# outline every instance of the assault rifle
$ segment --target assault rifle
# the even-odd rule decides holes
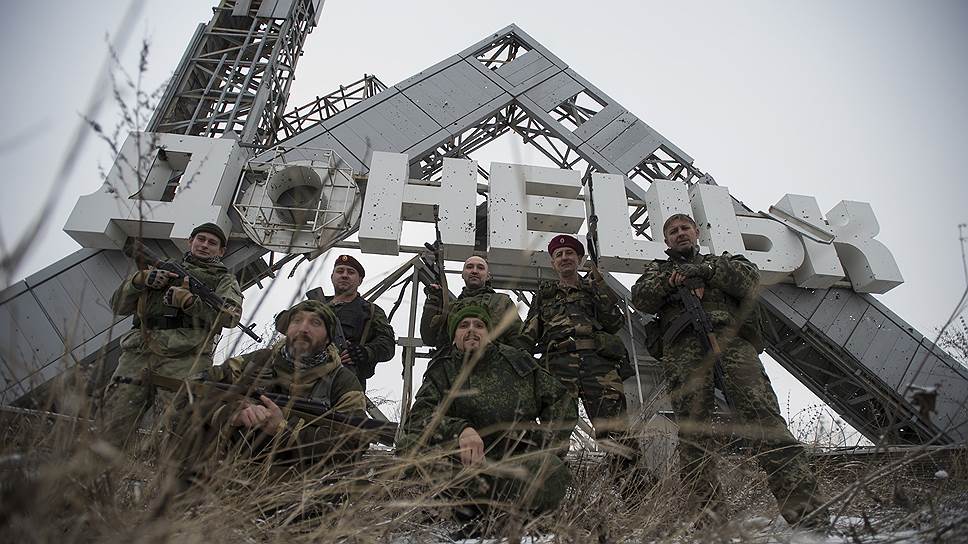
[[[189,290],[204,303],[217,311],[230,313],[242,311],[237,306],[228,303],[201,281],[196,278],[176,262],[160,259],[140,242],[136,241],[125,249],[125,254],[136,261],[140,266],[145,265],[176,274],[179,282],[187,278]],[[239,322],[236,326],[255,341],[261,343],[263,339],[256,334],[252,328]]]
[[[450,292],[447,283],[443,253],[444,248],[442,242],[439,224],[439,205],[434,205],[433,210],[434,210],[435,240],[434,244],[425,244],[426,247],[433,252],[435,260],[435,271],[441,292],[441,315],[447,316],[449,312],[449,300]]]
[[[393,446],[397,425],[390,422],[382,422],[369,418],[350,415],[332,411],[330,406],[326,403],[268,392],[263,389],[206,380],[185,380],[164,376],[146,369],[140,378],[115,376],[115,382],[141,386],[151,385],[176,393],[184,388],[194,397],[217,399],[223,401],[246,400],[258,400],[263,395],[277,405],[288,415],[294,415],[315,426],[327,427],[334,433],[359,433],[372,436],[376,441],[389,446]]]
[[[714,332],[711,320],[702,306],[700,299],[687,286],[679,286],[676,295],[682,303],[690,319],[690,323],[698,341],[705,351],[706,357],[713,357],[714,362],[713,369],[714,386],[721,391],[728,407],[735,408],[725,390],[725,377],[722,362],[722,353]]]

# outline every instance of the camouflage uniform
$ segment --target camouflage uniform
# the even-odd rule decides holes
[[[349,342],[361,346],[365,353],[364,360],[351,366],[365,391],[366,380],[375,374],[375,368],[378,363],[388,361],[394,357],[396,345],[394,331],[388,320],[387,316],[382,308],[358,295],[350,302],[333,302],[334,296],[323,296],[322,289],[318,288],[306,293],[308,299],[324,302],[331,308],[340,322],[345,339]]]
[[[659,315],[662,330],[667,331],[684,311],[679,299],[671,297],[677,289],[669,285],[669,277],[677,265],[689,263],[711,267],[712,275],[705,283],[702,304],[714,327],[722,355],[726,394],[733,404],[736,425],[742,437],[752,442],[757,452],[756,459],[767,474],[770,488],[778,502],[781,514],[792,524],[822,503],[817,494],[817,482],[809,467],[802,445],[791,435],[780,413],[776,396],[757,354],[759,341],[755,302],[759,281],[757,268],[744,257],[725,254],[718,256],[694,254],[684,258],[670,251],[672,259],[651,262],[632,288],[634,306],[641,311]],[[661,359],[668,385],[671,401],[679,423],[681,471],[684,482],[690,485],[693,506],[697,508],[708,506],[714,510],[721,508],[717,498],[719,486],[714,459],[707,453],[713,444],[710,427],[715,404],[712,365],[690,326],[673,338],[664,338]]]
[[[231,328],[238,324],[239,314],[220,312],[197,300],[184,311],[165,305],[163,299],[166,289],[139,288],[133,284],[133,275],[123,282],[112,296],[112,307],[117,315],[134,315],[134,327],[120,339],[121,353],[115,376],[138,377],[145,367],[168,377],[185,378],[194,373],[213,366],[212,354],[216,337],[223,328]],[[124,445],[137,428],[140,418],[151,410],[156,400],[166,407],[171,399],[171,393],[132,385],[109,385],[101,411],[102,427],[105,438],[120,447]],[[179,264],[188,272],[201,281],[229,304],[241,309],[243,297],[237,280],[220,261],[207,262],[187,254]]]
[[[515,503],[526,510],[541,512],[555,508],[563,498],[571,479],[570,473],[558,455],[564,453],[577,418],[575,404],[565,388],[529,355],[521,350],[501,344],[490,344],[461,385],[456,382],[464,364],[464,354],[455,349],[438,352],[429,364],[405,426],[405,434],[398,446],[400,452],[414,450],[439,409],[455,387],[459,387],[460,395],[451,398],[452,402],[426,439],[426,445],[456,448],[458,436],[467,426],[477,430],[483,440],[486,459],[483,475],[468,482],[452,494],[466,494],[471,501],[491,499]],[[525,469],[528,478],[512,478],[505,472],[516,467]],[[504,469],[504,475],[497,476],[486,473],[489,466]],[[541,421],[536,431],[535,420]]]
[[[543,283],[536,293],[525,323],[524,332],[533,346],[537,345],[536,351],[544,353],[542,363],[556,377],[564,383],[573,397],[581,399],[595,429],[596,438],[624,441],[622,437],[627,428],[627,407],[622,379],[619,374],[619,366],[627,355],[623,344],[615,334],[624,325],[624,316],[616,304],[617,300],[610,290],[587,279],[582,279],[577,287],[566,286],[556,281]]]
[[[426,288],[427,297],[423,310],[420,325],[420,332],[423,343],[439,350],[450,346],[450,340],[447,334],[447,324],[450,316],[465,306],[473,304],[486,307],[496,326],[508,315],[514,316],[507,327],[495,341],[529,351],[534,344],[521,334],[523,326],[515,304],[507,294],[499,293],[487,285],[477,289],[464,288],[458,298],[449,305],[447,316],[442,314],[441,290]]]
[[[330,343],[320,363],[309,367],[294,365],[284,354],[284,342],[272,348],[262,349],[229,359],[223,364],[212,368],[201,375],[207,380],[262,389],[270,393],[282,394],[301,399],[308,399],[331,406],[332,410],[348,415],[365,417],[365,397],[361,386],[352,371],[341,364],[338,349]],[[331,464],[345,463],[358,455],[366,445],[362,441],[350,437],[335,435],[332,430],[324,425],[315,425],[294,415],[287,418],[286,429],[273,435],[251,430],[255,437],[239,443],[252,454],[275,449],[273,463],[277,466],[301,465],[303,469],[320,463]],[[223,404],[214,410],[202,403],[193,415],[202,417],[202,427],[215,433],[236,434],[226,423],[237,404]],[[199,432],[196,428],[192,441],[182,446],[189,453],[183,454],[183,459],[203,461],[209,457],[205,452],[215,444],[211,433]]]

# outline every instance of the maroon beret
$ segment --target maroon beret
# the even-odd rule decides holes
[[[563,234],[557,234],[548,245],[548,253],[553,256],[556,250],[562,247],[570,247],[577,253],[579,257],[583,256],[585,253],[584,247],[579,240],[569,235]]]
[[[358,273],[361,279],[365,277],[365,271],[361,263],[355,258],[353,256],[344,254],[337,257],[337,258],[334,264],[334,270],[336,266],[348,266],[354,268]]]

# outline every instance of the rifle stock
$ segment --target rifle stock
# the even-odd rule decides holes
[[[333,411],[328,404],[269,392],[262,389],[205,380],[185,380],[164,376],[146,369],[140,378],[116,377],[116,382],[137,385],[149,384],[176,393],[184,388],[192,396],[226,402],[239,401],[258,402],[263,395],[281,408],[286,416],[295,416],[312,425],[328,427],[333,433],[361,433],[384,445],[393,446],[397,426],[390,422],[382,422],[364,417],[355,416]]]

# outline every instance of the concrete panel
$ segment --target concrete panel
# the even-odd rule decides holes
[[[26,277],[25,280],[27,286],[33,288],[56,276],[65,270],[69,269],[98,253],[101,250],[92,248],[82,248],[51,264],[45,267],[39,271]]]
[[[604,155],[609,158],[603,151],[609,144],[636,122],[638,118],[629,112],[625,112],[617,117],[594,135],[586,141],[587,144]]]
[[[402,93],[441,126],[451,124],[504,93],[502,89],[466,62],[460,62],[449,67],[441,72],[423,80]]]
[[[820,304],[826,294],[827,290],[805,289],[783,284],[777,284],[770,287],[769,290],[800,314],[803,318],[809,319]]]
[[[110,299],[114,292],[127,277],[118,273],[108,257],[108,252],[102,251],[81,263],[79,268],[82,270],[99,296],[109,305]],[[119,251],[118,255],[123,255]]]
[[[848,351],[885,383],[895,389],[908,367],[908,359],[891,361],[890,357],[898,343],[907,340],[909,349],[914,350],[915,344],[909,336],[902,334],[899,329],[874,307],[868,306],[867,310],[855,329],[845,347]],[[902,346],[901,353],[905,350]]]
[[[584,87],[564,72],[559,72],[550,78],[528,90],[525,95],[536,103],[544,112],[549,112],[568,99],[583,91]]]
[[[105,299],[85,272],[82,264],[65,271],[52,281],[57,281],[70,298],[72,303],[79,311],[78,316],[93,333],[104,329],[114,321],[114,316],[110,306],[110,294]]]
[[[631,171],[651,154],[656,151],[665,140],[658,133],[654,132],[642,139],[621,156],[612,161],[616,166],[625,172]],[[617,144],[618,140],[615,140],[612,145]],[[625,137],[623,135],[619,140]]]
[[[232,16],[246,16],[250,7],[252,0],[238,0],[233,7]]]
[[[118,276],[122,278],[126,278],[134,274],[136,267],[134,261],[126,256],[120,250],[101,250],[100,255],[104,257],[105,261],[110,265]]]
[[[885,381],[896,390],[900,388],[904,376],[909,368],[915,354],[920,345],[917,340],[899,329],[888,320],[889,326],[879,332],[887,335],[893,331],[897,336],[891,351],[884,357]],[[880,338],[876,337],[874,342],[879,342]]]
[[[504,92],[491,101],[453,123],[444,128],[452,135],[455,136],[462,133],[472,126],[489,117],[499,110],[510,104],[513,99],[508,93]]]
[[[591,164],[601,171],[612,174],[620,175],[624,175],[625,173],[621,171],[597,151],[587,144],[581,144],[578,148],[580,154]]]
[[[568,68],[568,65],[556,56],[521,28],[512,24],[511,27],[515,35],[531,49],[540,53],[554,65],[563,70]]]
[[[34,352],[30,344],[10,314],[7,307],[3,305],[0,309],[0,356],[3,360],[3,372],[4,380],[9,383],[15,383],[27,376],[42,363]]]
[[[0,291],[0,304],[4,304],[8,301],[22,294],[28,290],[26,282],[21,280]]]
[[[777,296],[775,289],[778,286],[774,285],[767,289],[760,290],[760,300],[772,309],[774,314],[779,314],[789,325],[798,330],[806,326],[807,321],[802,315],[794,310],[788,303]]]
[[[346,146],[331,133],[326,132],[315,136],[312,140],[305,143],[304,145],[309,147],[321,149],[330,149],[334,151],[352,168],[354,172],[364,173],[368,170],[363,161],[362,157],[358,157]],[[288,159],[288,154],[283,155],[289,160]],[[356,141],[354,138],[350,141]]]
[[[272,15],[274,18],[281,19],[287,18],[291,9],[294,0],[276,0],[276,4],[273,10]]]
[[[266,18],[273,17],[276,5],[279,0],[263,0],[263,2],[260,6],[260,8],[257,13],[257,17],[262,17]]]
[[[368,163],[373,151],[399,152],[412,146],[439,131],[442,127],[404,96],[398,94],[377,107],[369,110],[363,115],[358,116],[332,130],[331,134],[364,163]]]
[[[860,294],[869,304],[875,307],[903,331],[912,336],[916,341],[920,342],[926,337],[918,331],[876,298],[868,294]]]
[[[601,153],[619,168],[623,168],[626,172],[630,170],[649,154],[659,147],[661,137],[641,120],[637,119],[631,125],[608,144],[601,149]]]
[[[622,106],[615,104],[608,104],[600,111],[584,123],[576,128],[573,132],[577,138],[586,142],[610,123],[622,115],[628,112]]]
[[[856,295],[852,291],[837,289],[831,289],[824,298],[817,310],[808,322],[818,330],[826,334],[829,340],[838,345],[842,346],[850,336],[864,312],[868,306],[864,300]]]
[[[495,72],[513,86],[511,90],[514,95],[522,94],[528,89],[533,87],[557,73],[560,73],[561,69],[555,66],[551,62],[536,51],[530,51],[497,69]]]
[[[17,355],[19,361],[23,364],[35,367],[60,357],[66,351],[58,333],[51,325],[31,291],[9,301],[0,308],[0,337],[8,353]]]
[[[46,282],[32,290],[34,295],[42,306],[51,323],[57,330],[61,338],[69,348],[75,347],[94,334],[93,330],[84,320],[81,315],[81,308],[74,303],[67,291],[60,282],[55,279]],[[77,286],[78,291],[82,286]]]
[[[442,71],[463,60],[462,55],[453,55],[423,70],[412,76],[397,83],[392,87],[402,92],[414,85],[429,78]]]

